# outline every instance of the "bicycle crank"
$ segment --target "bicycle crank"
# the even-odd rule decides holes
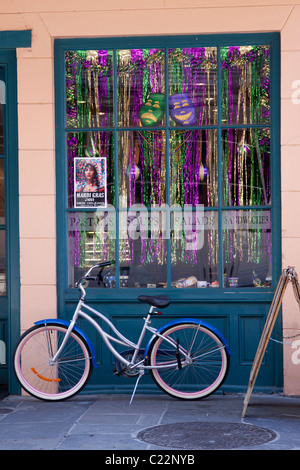
[[[119,360],[117,358],[115,361],[115,369],[113,369],[115,375],[120,376],[120,375],[131,378],[136,377],[139,375],[139,371],[137,368],[131,369]],[[124,357],[126,360],[130,362],[134,353],[134,350],[128,350],[120,352],[120,355]],[[140,350],[135,363],[138,363],[143,361],[143,357],[144,351]]]

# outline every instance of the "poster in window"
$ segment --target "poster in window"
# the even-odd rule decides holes
[[[102,157],[97,157],[93,158],[74,158],[74,204],[75,208],[88,208],[107,207],[107,181],[106,158]]]

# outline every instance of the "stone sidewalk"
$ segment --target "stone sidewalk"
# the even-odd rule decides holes
[[[292,398],[279,395],[252,395],[244,419],[241,418],[244,396],[239,394],[226,395],[216,394],[199,401],[179,401],[164,395],[136,395],[132,404],[129,405],[130,395],[105,394],[101,395],[80,395],[67,401],[55,403],[44,402],[31,397],[9,396],[0,401],[0,450],[70,450],[145,451],[158,452],[164,450],[174,451],[221,450],[239,449],[244,450],[300,450],[300,398]]]

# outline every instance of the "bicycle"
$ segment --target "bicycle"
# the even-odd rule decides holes
[[[228,374],[232,352],[224,336],[215,328],[204,321],[192,318],[176,319],[157,329],[150,326],[152,317],[163,313],[160,311],[170,305],[170,298],[165,295],[154,296],[142,295],[138,296],[138,300],[151,306],[150,307],[136,344],[121,334],[109,319],[86,303],[85,281],[95,281],[104,286],[112,269],[103,275],[104,268],[114,264],[109,261],[92,266],[76,283],[81,295],[73,316],[70,322],[60,319],[45,319],[37,322],[21,336],[15,347],[13,358],[14,371],[21,387],[31,395],[42,400],[59,401],[72,397],[81,391],[86,385],[94,368],[98,367],[92,342],[76,324],[79,317],[86,319],[98,332],[106,345],[115,357],[116,363],[114,374],[137,378],[130,402],[131,404],[140,379],[148,370],[158,387],[171,396],[179,399],[192,400],[204,398],[218,390],[224,382]],[[112,335],[104,331],[91,314],[97,318],[102,320],[111,328]],[[143,350],[142,343],[147,330],[153,335]],[[126,351],[118,352],[112,342],[126,346]],[[91,275],[93,270],[100,268],[96,276]]]

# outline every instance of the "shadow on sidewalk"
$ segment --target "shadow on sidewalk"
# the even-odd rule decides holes
[[[8,395],[8,386],[6,385],[0,385],[0,401],[7,397]]]

